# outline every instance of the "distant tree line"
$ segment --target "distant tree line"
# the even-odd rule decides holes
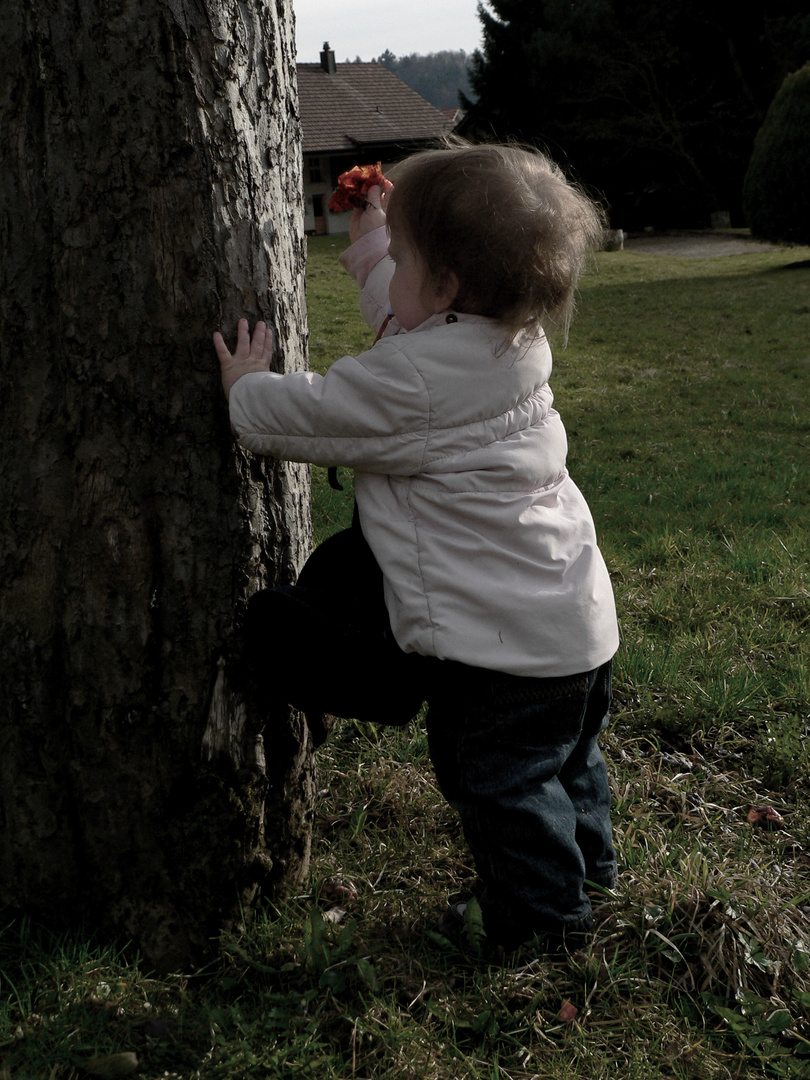
[[[462,50],[445,50],[424,55],[413,53],[398,57],[389,49],[376,59],[395,73],[399,78],[436,107],[442,109],[459,107],[462,93],[469,101],[475,97],[470,81],[468,67],[471,55]],[[358,56],[355,62],[361,61]]]
[[[542,146],[584,183],[606,198],[615,228],[707,224],[713,210],[730,210],[733,222],[742,224],[741,188],[758,129],[775,94],[785,77],[810,59],[810,10],[806,0],[769,0],[769,4],[740,5],[729,0],[595,0],[573,4],[568,0],[488,0],[488,6],[478,5],[484,44],[470,59],[472,95],[466,95],[466,132],[479,138],[517,138]]]

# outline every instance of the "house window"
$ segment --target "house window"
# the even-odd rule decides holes
[[[321,158],[310,158],[308,163],[309,177],[309,183],[313,184],[322,182]]]

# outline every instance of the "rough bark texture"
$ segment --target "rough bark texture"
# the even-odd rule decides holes
[[[261,716],[239,678],[234,656],[234,615],[256,587],[292,578],[309,545],[307,470],[249,459],[234,448],[210,340],[213,328],[233,328],[239,315],[266,318],[276,329],[278,371],[305,364],[301,171],[290,6],[233,0],[28,0],[7,6],[0,46],[0,547],[0,902],[39,917],[89,920],[135,939],[153,964],[165,968],[195,962],[235,911],[249,909],[261,889],[307,872],[312,784],[309,738],[299,716]]]

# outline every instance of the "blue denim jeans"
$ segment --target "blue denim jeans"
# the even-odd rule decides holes
[[[383,599],[381,575],[357,525],[325,542],[305,566],[297,585],[265,590],[252,597],[243,623],[248,664],[267,697],[289,703],[314,716],[324,713],[397,724],[408,722],[427,698],[429,747],[441,791],[458,812],[484,888],[480,901],[489,938],[511,948],[538,933],[561,936],[591,927],[591,909],[584,882],[613,887],[617,865],[612,844],[607,773],[596,739],[608,720],[611,688],[611,663],[589,673],[555,679],[524,678],[401,652],[393,639]]]
[[[559,938],[590,929],[593,919],[585,882],[612,888],[616,880],[616,863],[609,812],[610,802],[607,769],[596,739],[608,720],[611,692],[611,662],[589,673],[557,679],[529,679],[450,664],[430,696],[427,722],[430,752],[442,793],[459,814],[483,889],[479,897],[487,936],[493,941],[511,949],[539,933]]]

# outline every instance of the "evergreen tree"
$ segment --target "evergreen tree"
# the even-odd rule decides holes
[[[559,0],[491,0],[491,12],[479,5],[484,44],[472,57],[471,82],[479,103],[467,102],[469,128],[480,137],[517,137],[545,147],[588,185],[606,194],[616,227],[706,222],[712,209],[739,209],[742,181],[755,134],[774,91],[786,73],[810,57],[810,15],[803,0],[776,0],[767,10],[743,10],[723,0],[593,0],[572,4]]]
[[[753,234],[768,241],[810,244],[810,99],[810,62],[786,79],[773,101],[757,136],[743,191],[744,209]]]

